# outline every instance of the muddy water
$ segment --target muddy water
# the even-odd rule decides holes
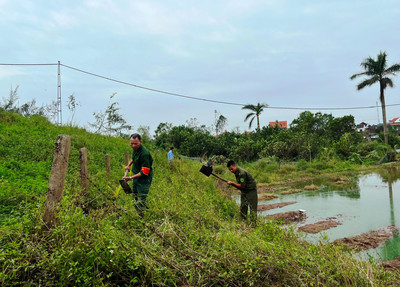
[[[394,225],[400,228],[400,168],[383,168],[376,172],[367,174],[363,174],[352,176],[347,183],[339,185],[325,180],[303,183],[293,188],[304,188],[305,185],[314,184],[320,187],[318,191],[302,191],[304,192],[288,195],[280,195],[277,199],[266,201],[260,201],[259,204],[267,204],[291,201],[296,201],[297,203],[277,209],[264,211],[259,213],[261,215],[267,215],[282,212],[294,211],[300,209],[306,210],[307,219],[300,223],[296,224],[296,227],[313,223],[330,218],[341,223],[339,226],[321,232],[316,234],[304,234],[305,239],[314,242],[318,241],[322,239],[329,242],[339,238],[350,237],[371,231],[380,229],[390,225]],[[400,256],[400,235],[398,235],[376,249],[361,253],[361,257],[371,257],[383,261],[393,259]]]

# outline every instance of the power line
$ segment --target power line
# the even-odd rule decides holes
[[[170,95],[185,98],[203,101],[218,103],[223,104],[236,105],[241,106],[245,106],[245,104],[234,103],[230,102],[213,100],[195,97],[169,92],[151,88],[146,87],[126,82],[107,77],[103,76],[93,73],[89,72],[76,68],[62,64],[61,65],[61,66],[87,74],[97,77],[101,78],[115,82],[143,89],[151,91]]]
[[[346,110],[363,109],[367,109],[381,107],[383,106],[381,106],[373,105],[375,106],[371,106],[353,107],[341,107],[333,108],[335,107],[327,108],[317,108],[319,107],[314,108],[296,107],[272,107],[270,106],[266,108],[277,109],[298,110]],[[393,106],[399,106],[400,104],[388,104],[390,105],[385,105],[386,107]]]
[[[236,103],[232,102],[220,101],[213,100],[201,98],[189,96],[184,95],[165,91],[146,87],[126,82],[107,77],[97,74],[89,72],[76,68],[62,64],[61,66],[87,74],[97,77],[112,81],[123,84],[147,90],[185,98],[210,102],[225,104],[241,106],[245,106],[247,104]],[[279,107],[269,106],[266,108],[275,109],[300,110],[343,110],[360,109],[364,109],[375,108],[376,106],[351,107],[324,108],[318,107],[313,108],[295,107]],[[400,105],[400,104],[394,104],[390,105],[385,106],[396,106]]]
[[[18,64],[2,63],[0,63],[0,65],[5,66],[44,66],[55,65],[59,65],[56,63],[48,63],[40,64],[34,63],[26,64],[28,63]]]
[[[147,87],[142,86],[127,82],[115,79],[90,72],[70,66],[60,63],[48,63],[42,64],[38,63],[28,64],[12,64],[0,63],[0,65],[17,66],[38,66],[55,65],[59,65],[67,68],[73,70],[93,76],[107,80],[126,85],[146,90],[165,94],[189,99],[222,104],[241,106],[245,106],[245,104],[223,101],[214,100],[184,95]],[[367,109],[376,108],[379,106],[375,105],[373,106],[345,107],[291,107],[269,106],[266,108],[270,109],[291,110],[348,110]],[[385,107],[394,106],[399,106],[400,104],[390,104]]]
[[[222,101],[213,100],[195,97],[169,92],[152,88],[150,88],[130,83],[103,76],[101,75],[89,72],[76,68],[67,65],[61,64],[61,66],[87,74],[115,82],[147,90],[165,94],[191,99],[204,101],[217,103],[233,105],[240,106],[245,106],[246,104]],[[319,107],[314,108],[294,107],[280,107],[268,106],[267,108],[273,109],[290,110],[343,110],[362,109],[366,109],[375,108],[376,106],[352,107],[323,108]],[[390,105],[385,106],[396,106],[400,105],[400,104],[394,104]]]

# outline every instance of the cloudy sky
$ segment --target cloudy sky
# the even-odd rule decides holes
[[[61,63],[61,77],[63,113],[63,124],[73,119],[67,107],[68,96],[72,94],[79,103],[73,121],[83,127],[94,120],[93,112],[104,111],[112,94],[117,93],[111,101],[117,101],[128,123],[136,127],[149,125],[152,131],[163,121],[181,126],[194,117],[199,125],[213,126],[216,111],[228,119],[227,129],[249,130],[244,118],[248,112],[240,108],[244,104],[268,103],[269,107],[259,119],[264,127],[269,121],[285,120],[289,123],[305,110],[328,113],[336,117],[352,114],[356,121],[374,124],[382,121],[379,99],[379,88],[377,84],[357,92],[356,85],[363,79],[349,80],[350,75],[363,71],[359,64],[369,56],[375,57],[381,51],[387,51],[389,65],[400,63],[400,2],[396,0],[337,0],[333,1],[308,0],[260,0],[182,1],[90,0],[46,1],[0,0],[0,64],[31,64]],[[19,104],[35,99],[38,105],[49,104],[57,98],[57,66],[20,66],[0,65],[0,99],[8,97],[10,90],[18,87]],[[400,115],[400,76],[393,77],[396,86],[386,90],[387,111],[388,120]],[[67,68],[71,67],[134,85],[190,97],[223,102],[219,103],[192,99],[148,90],[107,80]],[[373,107],[360,109],[356,107]]]

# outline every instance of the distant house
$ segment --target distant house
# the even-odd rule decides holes
[[[287,121],[275,121],[273,122],[269,122],[269,126],[271,127],[275,127],[277,126],[279,128],[287,129]]]
[[[376,124],[371,125],[364,122],[361,123],[356,125],[356,128],[359,133],[362,133],[365,139],[370,139],[368,140],[373,141],[379,138],[379,132],[381,132],[383,128],[383,124],[382,123]],[[400,127],[400,122],[399,125]]]
[[[400,117],[397,117],[391,120],[389,120],[389,125],[395,126],[399,126],[400,124]]]
[[[357,125],[357,131],[360,132],[366,131],[370,125],[364,122],[361,122],[361,123]]]

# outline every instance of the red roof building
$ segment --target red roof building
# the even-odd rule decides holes
[[[273,127],[277,126],[279,128],[287,129],[287,121],[275,121],[273,122],[269,122],[269,126]]]
[[[391,120],[389,120],[389,125],[400,125],[400,117],[397,117]]]

